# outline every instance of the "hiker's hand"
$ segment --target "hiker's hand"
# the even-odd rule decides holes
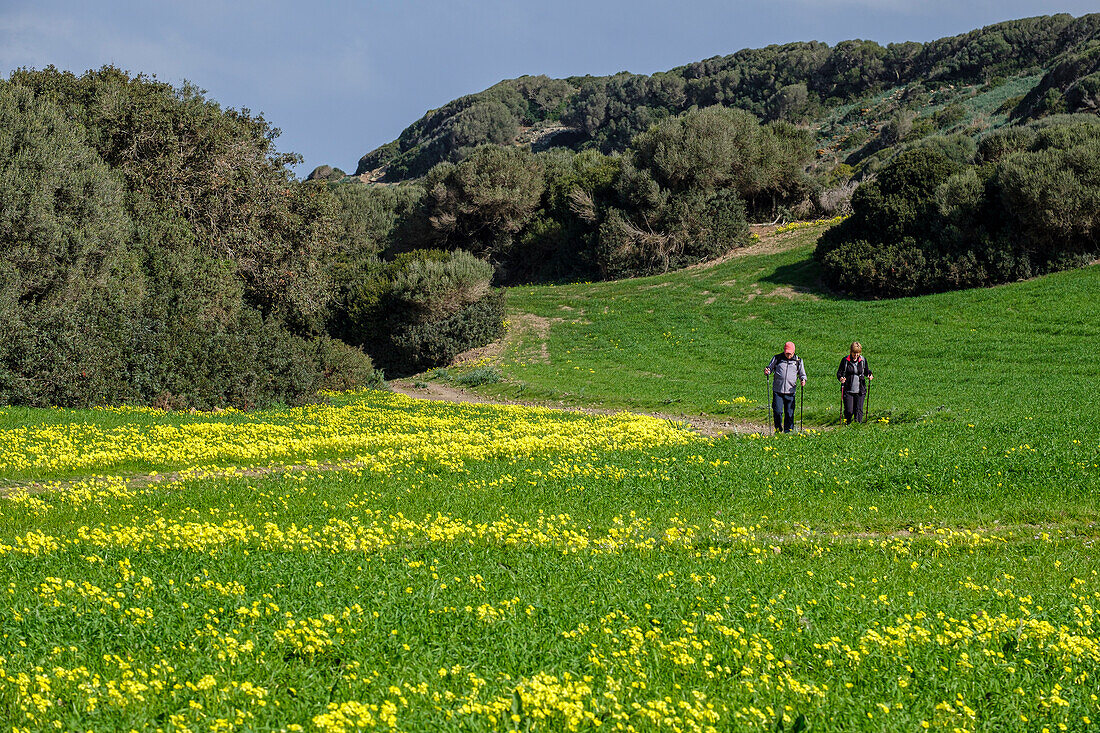
[[[769,368],[765,368],[764,372],[766,376],[770,375],[770,370]]]
[[[804,386],[805,386],[806,382],[806,380],[804,379],[802,380],[801,381],[801,385]]]
[[[846,378],[844,377],[840,377],[839,380],[842,384],[846,382]]]
[[[868,375],[867,378],[869,380],[873,379],[873,375]]]

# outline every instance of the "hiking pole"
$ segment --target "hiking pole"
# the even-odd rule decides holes
[[[799,423],[799,434],[803,433],[803,414],[804,392],[804,384],[800,384],[800,392],[799,390],[800,398]]]
[[[768,412],[773,412],[774,410],[773,399],[770,387],[769,375],[765,374],[766,399],[765,404],[767,405],[766,410]],[[774,425],[774,418],[766,414],[766,419],[771,418],[769,421],[772,425],[772,431],[771,435],[774,437],[775,432]]]
[[[871,385],[871,381],[866,379],[866,402],[864,414],[864,422],[869,424],[870,420],[870,407]]]

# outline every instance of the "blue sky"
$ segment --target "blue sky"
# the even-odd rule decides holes
[[[0,75],[16,68],[54,66],[78,72],[111,64],[177,84],[186,79],[207,90],[208,96],[226,107],[250,108],[283,130],[278,148],[303,154],[300,176],[325,162],[352,171],[361,155],[392,139],[427,110],[521,74],[602,75],[623,71],[649,73],[749,47],[803,40],[837,41],[858,37],[885,43],[906,40],[928,41],[1008,19],[1064,12],[1077,16],[1099,10],[1096,0],[1055,3],[1032,0],[713,0],[666,2],[643,0],[558,0],[554,2],[407,0],[272,1],[192,0],[186,3],[163,0],[0,0]]]

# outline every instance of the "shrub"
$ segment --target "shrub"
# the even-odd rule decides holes
[[[12,74],[12,82],[57,105],[86,130],[88,143],[121,179],[134,202],[149,201],[142,214],[176,219],[194,235],[189,242],[211,257],[234,263],[247,303],[304,332],[317,329],[335,293],[325,263],[332,253],[336,203],[322,182],[295,184],[289,166],[301,160],[295,153],[276,153],[274,141],[278,133],[265,119],[246,110],[224,110],[189,83],[178,88],[141,75],[134,76],[109,66],[79,76],[50,67],[42,71],[20,70]]]
[[[379,360],[390,373],[397,375],[419,372],[441,365],[450,364],[457,355],[469,349],[485,345],[501,337],[504,331],[504,291],[496,290],[477,301],[464,306],[452,315],[441,320],[404,324],[391,332],[389,344],[383,344],[379,352]]]
[[[932,115],[932,122],[935,127],[941,129],[946,129],[962,121],[966,117],[967,113],[966,107],[956,102],[948,105],[937,111]]]
[[[477,386],[498,383],[502,380],[503,376],[500,370],[491,366],[486,366],[473,369],[454,380],[456,384],[464,386]]]
[[[414,318],[422,322],[443,320],[465,306],[481,299],[488,294],[493,271],[492,266],[466,252],[458,250],[445,259],[411,259],[395,273],[390,281],[390,293],[392,298],[406,308]]]
[[[330,381],[378,380],[368,358],[317,334],[333,296],[329,242],[335,199],[325,184],[294,184],[287,165],[296,158],[273,154],[273,130],[246,112],[224,111],[189,86],[178,89],[108,67],[79,77],[53,69],[15,72],[12,82],[0,81],[0,238],[6,246],[0,256],[0,403],[73,406],[125,402],[180,407],[254,406],[307,400]]]
[[[993,284],[1084,264],[1100,252],[1100,123],[1069,117],[996,133],[982,141],[972,162],[961,164],[944,151],[959,150],[948,145],[926,147],[903,154],[885,167],[876,180],[859,188],[852,199],[853,216],[821,237],[816,252],[831,285],[854,294],[888,297]]]
[[[544,180],[539,158],[524,150],[487,145],[478,148],[465,160],[457,165],[444,164],[433,169],[427,179],[426,217],[429,224],[432,245],[450,249],[465,249],[487,258],[497,259],[535,212],[544,190]]]
[[[503,292],[490,289],[493,270],[491,265],[463,251],[419,250],[403,254],[389,262],[375,261],[359,280],[350,285],[334,328],[348,341],[362,346],[389,376],[402,375],[450,363],[456,355],[468,349],[486,344],[502,335],[504,314]]]
[[[333,391],[344,391],[359,387],[381,388],[383,384],[383,373],[375,368],[369,357],[361,349],[349,345],[339,340],[324,336],[312,341],[317,357],[317,362],[320,374],[319,389]]]

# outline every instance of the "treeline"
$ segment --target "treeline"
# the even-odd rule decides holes
[[[875,180],[860,187],[852,198],[853,215],[821,237],[815,255],[822,263],[827,281],[837,289],[862,296],[893,297],[1001,283],[1083,265],[1100,257],[1100,120],[1091,114],[1049,118],[1023,126],[1005,128],[982,139],[972,156],[933,145],[906,151],[880,171]]]
[[[366,186],[355,182],[332,185],[345,207],[343,234],[350,249],[389,258],[408,249],[465,250],[495,265],[501,283],[613,278],[662,272],[721,254],[747,240],[747,216],[758,216],[814,199],[816,182],[804,172],[813,151],[811,134],[784,121],[761,125],[750,113],[715,106],[664,120],[636,136],[623,154],[557,149],[539,153],[513,146],[482,145],[460,162],[436,164],[421,181],[393,186]]]
[[[504,81],[481,93],[461,98],[429,113],[405,130],[398,139],[362,157],[355,174],[382,169],[390,182],[423,176],[438,162],[459,162],[481,144],[512,144],[521,128],[534,126],[545,133],[536,145],[599,150],[605,154],[626,149],[634,138],[657,123],[691,109],[719,105],[749,111],[761,119],[801,122],[815,118],[826,107],[918,81],[928,84],[972,83],[1055,67],[1036,91],[1037,98],[1022,100],[1016,114],[1023,117],[1096,109],[1095,53],[1100,13],[1074,18],[1064,14],[1005,22],[930,43],[905,42],[882,46],[872,41],[845,41],[832,46],[814,41],[740,51],[649,76],[621,73],[613,76],[555,79],[539,76]]]
[[[110,67],[78,76],[52,68],[17,71],[0,83],[0,394],[0,404],[75,406],[108,403],[136,403],[175,407],[255,406],[311,400],[317,391],[380,383],[380,375],[363,349],[390,355],[394,346],[431,353],[466,348],[469,333],[433,332],[429,324],[448,318],[450,306],[421,308],[436,299],[450,305],[454,291],[468,292],[476,276],[499,330],[503,315],[499,296],[489,297],[490,268],[456,274],[445,266],[414,274],[415,255],[398,267],[375,265],[374,286],[386,293],[392,311],[385,325],[359,337],[344,295],[365,277],[363,270],[373,253],[359,251],[339,195],[322,182],[295,182],[289,167],[300,158],[274,150],[275,128],[247,110],[222,109],[191,85],[178,88]],[[461,255],[448,252],[432,262],[461,261]]]

